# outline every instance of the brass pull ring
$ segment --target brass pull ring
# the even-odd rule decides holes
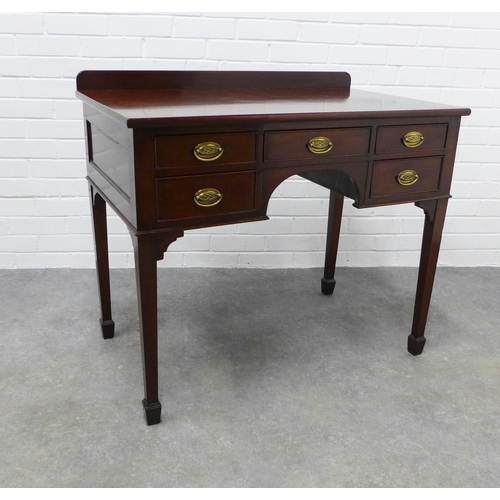
[[[212,207],[216,205],[221,202],[223,196],[222,196],[221,192],[214,188],[203,188],[195,193],[194,197],[194,201],[198,206],[203,207]]]
[[[418,147],[419,146],[424,142],[424,138],[422,134],[420,132],[416,131],[411,131],[404,135],[402,139],[403,144],[407,147],[412,148]]]
[[[405,186],[409,186],[414,184],[418,181],[419,177],[417,173],[413,170],[402,170],[397,176],[397,180],[400,185]]]
[[[220,144],[213,142],[203,142],[195,146],[193,153],[196,158],[201,161],[213,161],[221,157],[224,151]]]
[[[307,147],[309,151],[315,154],[324,154],[329,152],[333,148],[333,144],[327,137],[320,136],[312,138],[308,141]]]

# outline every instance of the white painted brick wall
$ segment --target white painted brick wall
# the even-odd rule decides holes
[[[472,108],[472,115],[463,119],[452,191],[439,265],[458,266],[500,266],[500,13],[264,13],[186,13],[170,14],[0,13],[0,268],[94,267],[94,259],[86,181],[81,103],[74,97],[76,73],[85,69],[205,69],[347,71],[351,74],[353,87]],[[186,236],[172,244],[160,266],[269,267],[306,267],[322,265],[328,203],[326,190],[294,176],[277,188],[268,206],[271,220],[185,232]],[[346,200],[338,262],[340,266],[418,266],[423,216],[421,210],[410,204],[358,211]],[[108,219],[112,267],[133,267],[132,246],[128,232],[118,217],[110,213]]]

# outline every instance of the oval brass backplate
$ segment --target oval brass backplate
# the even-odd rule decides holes
[[[415,171],[411,170],[402,170],[397,176],[397,182],[403,186],[409,186],[414,184],[418,181],[419,177],[417,173]]]
[[[220,144],[213,142],[203,142],[196,145],[193,151],[194,156],[199,160],[204,161],[213,161],[221,157],[224,151]]]
[[[423,136],[420,132],[416,131],[411,131],[404,135],[403,140],[402,138],[403,143],[406,147],[413,148],[420,146],[424,141],[424,137]]]
[[[327,137],[319,136],[313,138],[308,142],[307,147],[309,151],[315,154],[323,154],[327,153],[332,149],[333,145],[331,141]]]
[[[214,188],[203,188],[195,193],[194,197],[194,201],[198,206],[203,207],[212,207],[216,205],[221,201],[223,196],[220,191]]]

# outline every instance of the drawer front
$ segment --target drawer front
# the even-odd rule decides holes
[[[332,157],[367,154],[369,150],[371,127],[360,128],[318,129],[283,132],[266,132],[265,137],[265,143],[264,156],[266,161],[295,160],[309,159],[312,161]]]
[[[398,152],[410,153],[425,150],[441,149],[445,147],[448,124],[425,124],[423,125],[385,126],[379,127],[377,132],[376,147],[375,154]]]
[[[370,198],[378,198],[394,196],[401,196],[406,194],[429,193],[437,191],[439,186],[442,164],[442,157],[428,157],[424,158],[418,158],[395,160],[379,161],[375,161],[373,167]]]
[[[243,171],[243,172],[185,176],[162,178],[156,179],[157,211],[157,221],[162,221],[193,218],[197,219],[222,215],[238,214],[255,210],[255,191],[256,171]]]
[[[256,133],[248,133],[214,134],[186,135],[176,135],[155,137],[155,163],[157,169],[210,165],[249,163],[255,162],[256,156]]]

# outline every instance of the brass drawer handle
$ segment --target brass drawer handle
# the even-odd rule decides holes
[[[221,192],[214,188],[203,188],[195,193],[194,197],[194,201],[198,206],[203,207],[212,207],[216,205],[221,202],[223,196],[222,196]]]
[[[413,170],[402,170],[397,176],[397,180],[400,185],[405,186],[409,186],[414,184],[418,181],[419,177],[417,173]]]
[[[220,144],[213,142],[203,142],[195,146],[193,153],[196,158],[201,161],[213,161],[221,157],[224,151]]]
[[[320,136],[312,138],[308,141],[307,147],[309,151],[315,154],[324,154],[330,151],[334,145],[327,137]]]
[[[406,147],[413,148],[420,146],[424,141],[424,137],[423,136],[420,132],[416,131],[411,131],[404,135],[403,140],[402,138],[403,143]]]

